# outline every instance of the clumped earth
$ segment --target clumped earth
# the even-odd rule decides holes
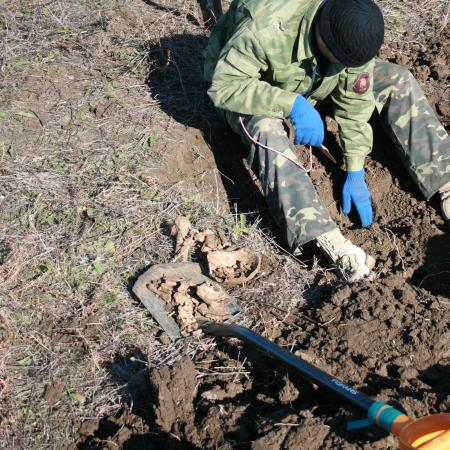
[[[375,117],[375,147],[368,164],[368,179],[376,211],[376,223],[368,230],[359,229],[356,216],[344,217],[339,204],[342,175],[340,168],[318,153],[312,177],[333,217],[351,239],[377,258],[376,280],[348,286],[337,279],[310,244],[298,258],[288,255],[277,240],[276,229],[243,163],[244,147],[221,126],[206,98],[201,77],[201,51],[206,42],[210,20],[197,3],[172,0],[73,2],[23,2],[6,1],[1,4],[0,32],[3,44],[0,119],[0,438],[1,448],[134,449],[164,447],[171,449],[241,448],[250,449],[396,449],[395,438],[374,428],[348,433],[345,424],[363,414],[237,341],[184,338],[173,345],[129,292],[133,282],[149,266],[174,260],[183,246],[169,231],[178,216],[188,216],[195,230],[212,229],[222,240],[259,256],[257,276],[242,285],[221,285],[238,303],[242,313],[234,319],[378,400],[388,401],[415,417],[450,410],[450,234],[441,217],[437,198],[426,204],[403,168]],[[388,38],[381,56],[411,68],[424,89],[443,124],[449,130],[449,34],[442,2],[432,1],[422,6],[381,0],[389,23]],[[328,132],[326,144],[341,163],[335,122],[327,116]]]

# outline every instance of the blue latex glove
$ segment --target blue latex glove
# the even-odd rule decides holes
[[[324,137],[324,125],[319,113],[316,110],[304,97],[299,95],[295,101],[290,114],[290,118],[295,130],[295,139],[294,143],[297,145],[302,144],[302,145],[319,146],[323,143]]]
[[[348,215],[351,210],[352,201],[355,206],[359,215],[363,227],[367,227],[371,225],[373,221],[373,215],[369,189],[365,181],[365,171],[363,170],[352,172],[347,172],[347,177],[343,187],[343,212]]]

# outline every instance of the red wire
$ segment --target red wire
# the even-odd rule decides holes
[[[311,172],[313,165],[312,147],[308,145],[309,153],[309,162],[307,166],[303,166],[300,162],[294,159],[289,156],[284,154],[278,150],[265,145],[261,143],[255,138],[251,136],[244,123],[242,117],[239,118],[240,123],[247,137],[255,144],[263,148],[273,152],[283,157],[297,166],[306,173]]]

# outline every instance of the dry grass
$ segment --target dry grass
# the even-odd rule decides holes
[[[450,6],[450,0],[405,0],[401,1],[385,0],[377,0],[383,11],[387,26],[386,41],[387,45],[397,41],[401,41],[408,45],[416,43],[424,43],[425,40],[440,33],[448,25]]]
[[[103,415],[119,409],[122,391],[117,369],[123,359],[129,375],[143,367],[141,362],[128,360],[131,354],[151,355],[151,365],[169,362],[190,348],[185,342],[169,348],[153,339],[158,330],[151,318],[130,296],[129,285],[145,266],[167,260],[173,251],[171,239],[163,232],[164,224],[180,214],[189,214],[195,218],[209,215],[207,211],[170,186],[162,185],[155,176],[166,144],[164,131],[169,121],[144,83],[148,74],[148,44],[142,26],[151,29],[154,21],[162,19],[148,13],[152,10],[142,2],[104,1],[98,2],[78,1],[75,5],[64,2],[3,2],[2,7],[1,115],[0,262],[1,353],[0,358],[1,399],[0,414],[0,446],[7,448],[53,448],[73,437],[75,420]],[[60,386],[60,395],[50,399],[49,386]]]

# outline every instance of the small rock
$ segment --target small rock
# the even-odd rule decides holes
[[[399,373],[400,378],[408,380],[418,378],[419,374],[418,370],[413,367],[403,367],[398,370],[398,375]]]
[[[242,393],[245,390],[241,384],[235,384],[233,383],[228,385],[223,389],[217,386],[210,390],[206,391],[201,394],[201,397],[207,400],[214,401],[220,401],[226,399],[231,399]]]
[[[159,337],[160,342],[165,345],[167,345],[171,344],[171,341],[167,334],[163,332]]]
[[[381,376],[382,377],[388,377],[388,373],[387,366],[386,364],[381,364],[379,368],[375,371],[377,375]]]
[[[51,405],[54,405],[60,401],[62,397],[65,388],[62,384],[58,382],[54,382],[46,387],[44,395],[44,399]]]
[[[298,390],[290,381],[286,376],[285,380],[285,384],[278,394],[278,397],[281,403],[285,404],[289,404],[293,402],[298,399],[299,395],[299,391]]]

